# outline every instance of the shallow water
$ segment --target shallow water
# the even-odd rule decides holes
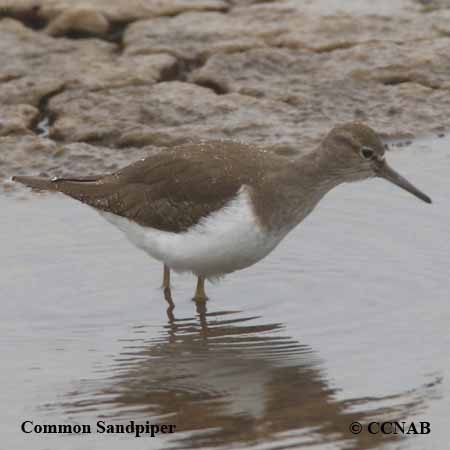
[[[383,181],[373,181],[340,187],[328,195],[313,214],[264,261],[207,288],[211,298],[205,309],[190,300],[196,280],[188,276],[174,276],[173,309],[159,288],[162,267],[129,244],[124,237],[91,209],[58,195],[39,195],[29,192],[0,197],[3,266],[0,272],[2,370],[0,374],[2,439],[7,449],[23,448],[25,440],[34,449],[130,448],[162,449],[183,448],[232,448],[278,449],[306,447],[316,449],[368,449],[373,448],[446,449],[450,391],[449,327],[450,199],[450,138],[417,142],[388,156],[392,164],[433,198],[431,207]],[[149,438],[92,435],[64,436],[23,435],[19,426],[25,420],[46,423],[95,424],[101,417],[111,423],[143,422],[176,424],[176,433]],[[351,423],[387,420],[431,421],[432,434],[421,436],[351,435],[348,430]]]

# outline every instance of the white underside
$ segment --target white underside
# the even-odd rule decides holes
[[[188,271],[208,278],[212,278],[250,266],[269,254],[284,237],[285,233],[275,234],[265,231],[259,224],[254,214],[249,193],[242,188],[238,195],[223,208],[205,218],[185,232],[179,233],[166,232],[136,224],[125,218],[106,212],[101,212],[102,216],[125,233],[128,239],[151,256],[164,263],[172,269],[179,272]]]

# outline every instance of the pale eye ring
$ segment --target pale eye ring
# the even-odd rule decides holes
[[[360,148],[360,154],[363,159],[368,160],[373,159],[375,152],[372,148],[364,146]]]

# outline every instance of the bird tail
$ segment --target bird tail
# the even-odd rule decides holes
[[[61,192],[72,197],[80,200],[87,195],[95,194],[99,187],[99,182],[101,177],[96,176],[92,176],[76,178],[53,178],[30,176],[14,176],[12,180],[23,184],[33,189],[46,191]]]
[[[15,182],[19,182],[31,188],[41,190],[53,191],[57,191],[56,184],[51,179],[43,177],[29,176],[15,176],[11,179]]]

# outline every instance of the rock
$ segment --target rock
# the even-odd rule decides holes
[[[256,0],[106,0],[0,0],[0,45],[0,138],[3,145],[0,167],[4,176],[13,169],[24,172],[51,171],[58,166],[63,172],[84,173],[93,168],[106,171],[126,158],[135,156],[147,148],[160,148],[203,139],[236,139],[260,145],[270,144],[277,153],[290,157],[311,149],[334,124],[351,120],[365,121],[386,137],[401,138],[448,128],[448,113],[450,106],[449,0],[421,1],[317,0],[311,1],[283,0],[272,2]]]
[[[98,92],[68,91],[54,97],[50,100],[48,108],[52,115],[57,118],[51,129],[51,137],[65,141],[87,141],[121,147],[131,145],[141,146],[150,144],[168,146],[199,139],[235,139],[258,143],[301,144],[311,139],[311,130],[301,129],[295,121],[296,111],[289,105],[269,100],[261,100],[237,94],[221,96],[208,89],[188,83],[176,82],[159,83],[149,87],[128,87]]]
[[[94,2],[88,2],[89,6],[92,10],[105,16],[111,22],[130,22],[147,17],[164,16],[173,16],[190,11],[223,11],[227,10],[228,6],[225,1],[217,0],[141,0],[97,0]],[[86,5],[86,1],[82,0],[42,0],[33,2],[40,6],[42,16],[49,20],[53,19],[61,14],[75,10]]]
[[[267,3],[233,8],[227,15],[214,12],[182,14],[175,17],[161,17],[135,22],[128,27],[124,35],[125,52],[131,54],[168,53],[187,61],[203,61],[210,56],[219,53],[232,53],[265,46],[299,49],[307,49],[317,52],[327,52],[341,48],[348,48],[358,44],[376,41],[389,41],[400,42],[439,37],[439,33],[434,27],[435,18],[413,13],[409,7],[401,14],[391,14],[386,1],[385,8],[375,13],[370,9],[371,14],[363,15],[361,10],[356,20],[349,7],[344,9],[340,8],[327,14],[318,14],[312,2],[307,4],[296,2]],[[330,10],[322,5],[322,11]],[[368,4],[364,2],[366,9]]]
[[[437,39],[423,41],[420,45],[408,42],[400,44],[384,43],[370,44],[353,48],[346,52],[342,52],[337,56],[341,57],[342,66],[346,66],[349,73],[354,78],[370,80],[387,85],[393,85],[408,82],[417,83],[435,89],[442,89],[442,95],[446,96],[446,91],[450,89],[450,42],[448,38],[435,38]],[[334,66],[338,66],[338,61],[335,61]]]
[[[348,49],[337,50],[329,53],[315,53],[305,50],[255,49],[240,53],[213,55],[203,67],[191,73],[190,80],[198,84],[212,87],[219,92],[234,92],[259,98],[269,98],[296,106],[299,123],[314,121],[318,126],[345,120],[365,120],[387,134],[411,134],[429,131],[431,123],[435,129],[448,124],[445,109],[450,102],[450,59],[448,39],[442,38],[424,42],[419,46],[412,44],[376,43],[364,44]],[[400,112],[393,115],[393,107]]]
[[[421,7],[421,11],[427,13],[434,11],[437,11],[450,8],[450,1],[448,0],[414,0],[415,4],[420,5]]]
[[[135,22],[129,26],[124,35],[125,54],[136,55],[160,53],[168,53],[180,59],[187,61],[203,60],[216,52],[234,52],[265,45],[263,39],[258,36],[254,29],[248,29],[247,24],[238,20],[232,21],[228,15],[212,12],[205,13],[188,13],[172,17],[167,17]]]
[[[63,82],[54,78],[46,78],[43,76],[39,81],[32,77],[15,78],[10,81],[0,84],[0,104],[10,105],[27,104],[37,107],[41,101],[43,99],[52,94],[61,90],[63,86]]]
[[[439,33],[434,28],[434,17],[411,13],[408,8],[404,8],[402,14],[388,13],[388,8],[369,14],[358,14],[358,7],[352,13],[349,8],[340,13],[319,14],[314,13],[315,9],[301,7],[296,3],[297,8],[285,6],[278,9],[277,23],[282,25],[279,30],[268,35],[266,41],[271,46],[296,49],[304,48],[317,52],[329,52],[336,49],[347,48],[364,43],[382,41],[397,42],[414,41],[439,37]],[[274,17],[274,11],[266,5],[248,8],[236,8],[233,12],[240,20],[251,21],[251,17],[256,14],[262,27],[267,16]],[[374,3],[376,9],[379,3]],[[364,2],[365,7],[368,3]]]
[[[429,13],[429,16],[432,18],[433,22],[434,31],[445,37],[450,37],[450,9]]]
[[[147,17],[166,16],[176,15],[188,11],[225,11],[228,7],[227,2],[220,0],[98,0],[90,2],[83,0],[0,0],[0,12],[3,11],[3,15],[7,15],[27,22],[37,28],[47,25],[46,31],[53,35],[65,35],[71,32],[86,33],[99,36],[105,36],[117,24],[123,24]]]
[[[327,54],[310,52],[306,50],[258,49],[232,54],[218,54],[211,57],[203,67],[192,72],[189,79],[198,84],[212,87],[221,92],[237,92],[248,95],[273,98],[285,101],[296,95],[307,95],[311,88],[345,79],[364,80],[388,85],[406,82],[413,82],[437,89],[450,89],[450,65],[449,42],[446,37],[422,42],[420,47],[413,43],[400,44],[381,42],[362,44],[349,49],[341,49]]]
[[[0,20],[0,52],[3,64],[0,68],[0,103],[12,104],[25,103],[37,106],[42,99],[65,88],[82,86],[91,89],[102,89],[110,87],[137,84],[151,84],[157,82],[166,74],[175,70],[177,62],[175,58],[169,55],[119,56],[115,45],[94,39],[86,40],[57,39],[32,31],[13,19]]]
[[[110,25],[108,20],[102,13],[91,8],[81,8],[70,9],[61,13],[53,20],[48,25],[45,30],[47,33],[53,36],[63,36],[66,34],[71,32],[76,33],[76,32],[96,36],[106,35],[109,29]]]
[[[31,128],[39,113],[38,109],[31,106],[22,104],[16,105],[2,105],[0,102],[0,136],[5,136],[17,134],[24,134],[31,133]]]
[[[396,0],[395,2],[391,0],[377,0],[376,2],[365,0],[308,0],[300,2],[297,0],[280,0],[271,2],[266,0],[230,0],[232,4],[238,7],[243,6],[252,6],[270,9],[289,9],[292,15],[300,12],[317,17],[332,16],[340,15],[344,14],[358,17],[370,15],[387,15],[391,16],[400,15],[404,15],[406,11],[420,11],[420,6],[413,2],[422,0]],[[449,0],[431,0],[444,2]]]
[[[27,135],[16,135],[0,136],[0,179],[3,183],[3,185],[9,181],[13,175],[28,174],[33,173],[37,174],[42,170],[51,165],[51,153],[56,149],[56,144],[49,140],[39,138],[31,134]],[[44,159],[48,164],[43,164]]]

